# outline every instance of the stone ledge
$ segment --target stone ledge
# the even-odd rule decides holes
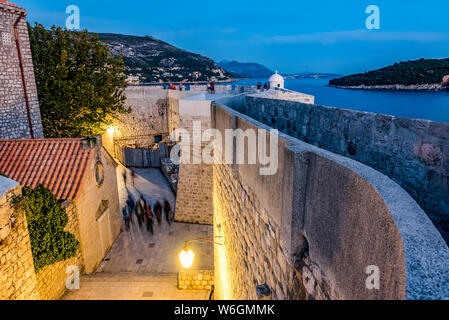
[[[214,285],[214,270],[181,270],[178,275],[178,290],[211,290]]]

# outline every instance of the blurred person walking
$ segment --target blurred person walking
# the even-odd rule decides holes
[[[127,206],[125,206],[122,210],[123,219],[126,227],[128,231],[130,228],[130,218],[129,211]]]
[[[150,203],[147,201],[145,203],[145,214],[147,230],[149,233],[150,231],[153,236],[154,234],[154,218],[153,211],[152,211]]]
[[[154,212],[156,216],[156,217],[159,227],[162,223],[162,206],[158,199],[154,206]]]
[[[170,226],[173,221],[174,217],[174,216],[172,212],[172,209],[170,204],[168,200],[166,198],[164,201],[164,210],[166,218],[167,221]]]

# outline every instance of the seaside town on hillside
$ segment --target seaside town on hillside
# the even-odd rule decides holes
[[[135,36],[70,29],[58,20],[33,24],[43,10],[52,11],[53,4],[33,0],[12,2],[0,0],[0,300],[250,300],[261,304],[281,300],[448,300],[449,294],[449,120],[448,115],[449,59],[416,59],[368,72],[342,75],[342,70],[329,68],[329,72],[295,72],[286,68],[280,50],[278,62],[266,58],[273,70],[258,63],[222,62],[182,49],[151,36]],[[306,45],[314,41],[306,35],[272,37],[271,42]],[[71,6],[67,13],[77,24],[77,6]],[[233,30],[215,31],[218,36],[229,39]],[[174,309],[176,314],[188,315],[193,309]]]

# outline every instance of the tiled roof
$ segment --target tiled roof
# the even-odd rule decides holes
[[[80,192],[92,158],[96,149],[83,147],[83,139],[26,139],[24,140],[0,140],[0,172],[24,186],[36,187],[42,183],[53,192],[59,200],[72,200],[76,199]]]
[[[2,4],[17,8],[22,9],[22,10],[24,9],[19,6],[8,1],[4,0],[0,0],[0,4]]]

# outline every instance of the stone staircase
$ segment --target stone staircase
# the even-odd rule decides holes
[[[81,290],[68,290],[62,298],[64,300],[209,300],[210,291],[204,290],[177,290],[177,274],[122,273],[115,273],[99,272],[82,277],[80,282]]]

